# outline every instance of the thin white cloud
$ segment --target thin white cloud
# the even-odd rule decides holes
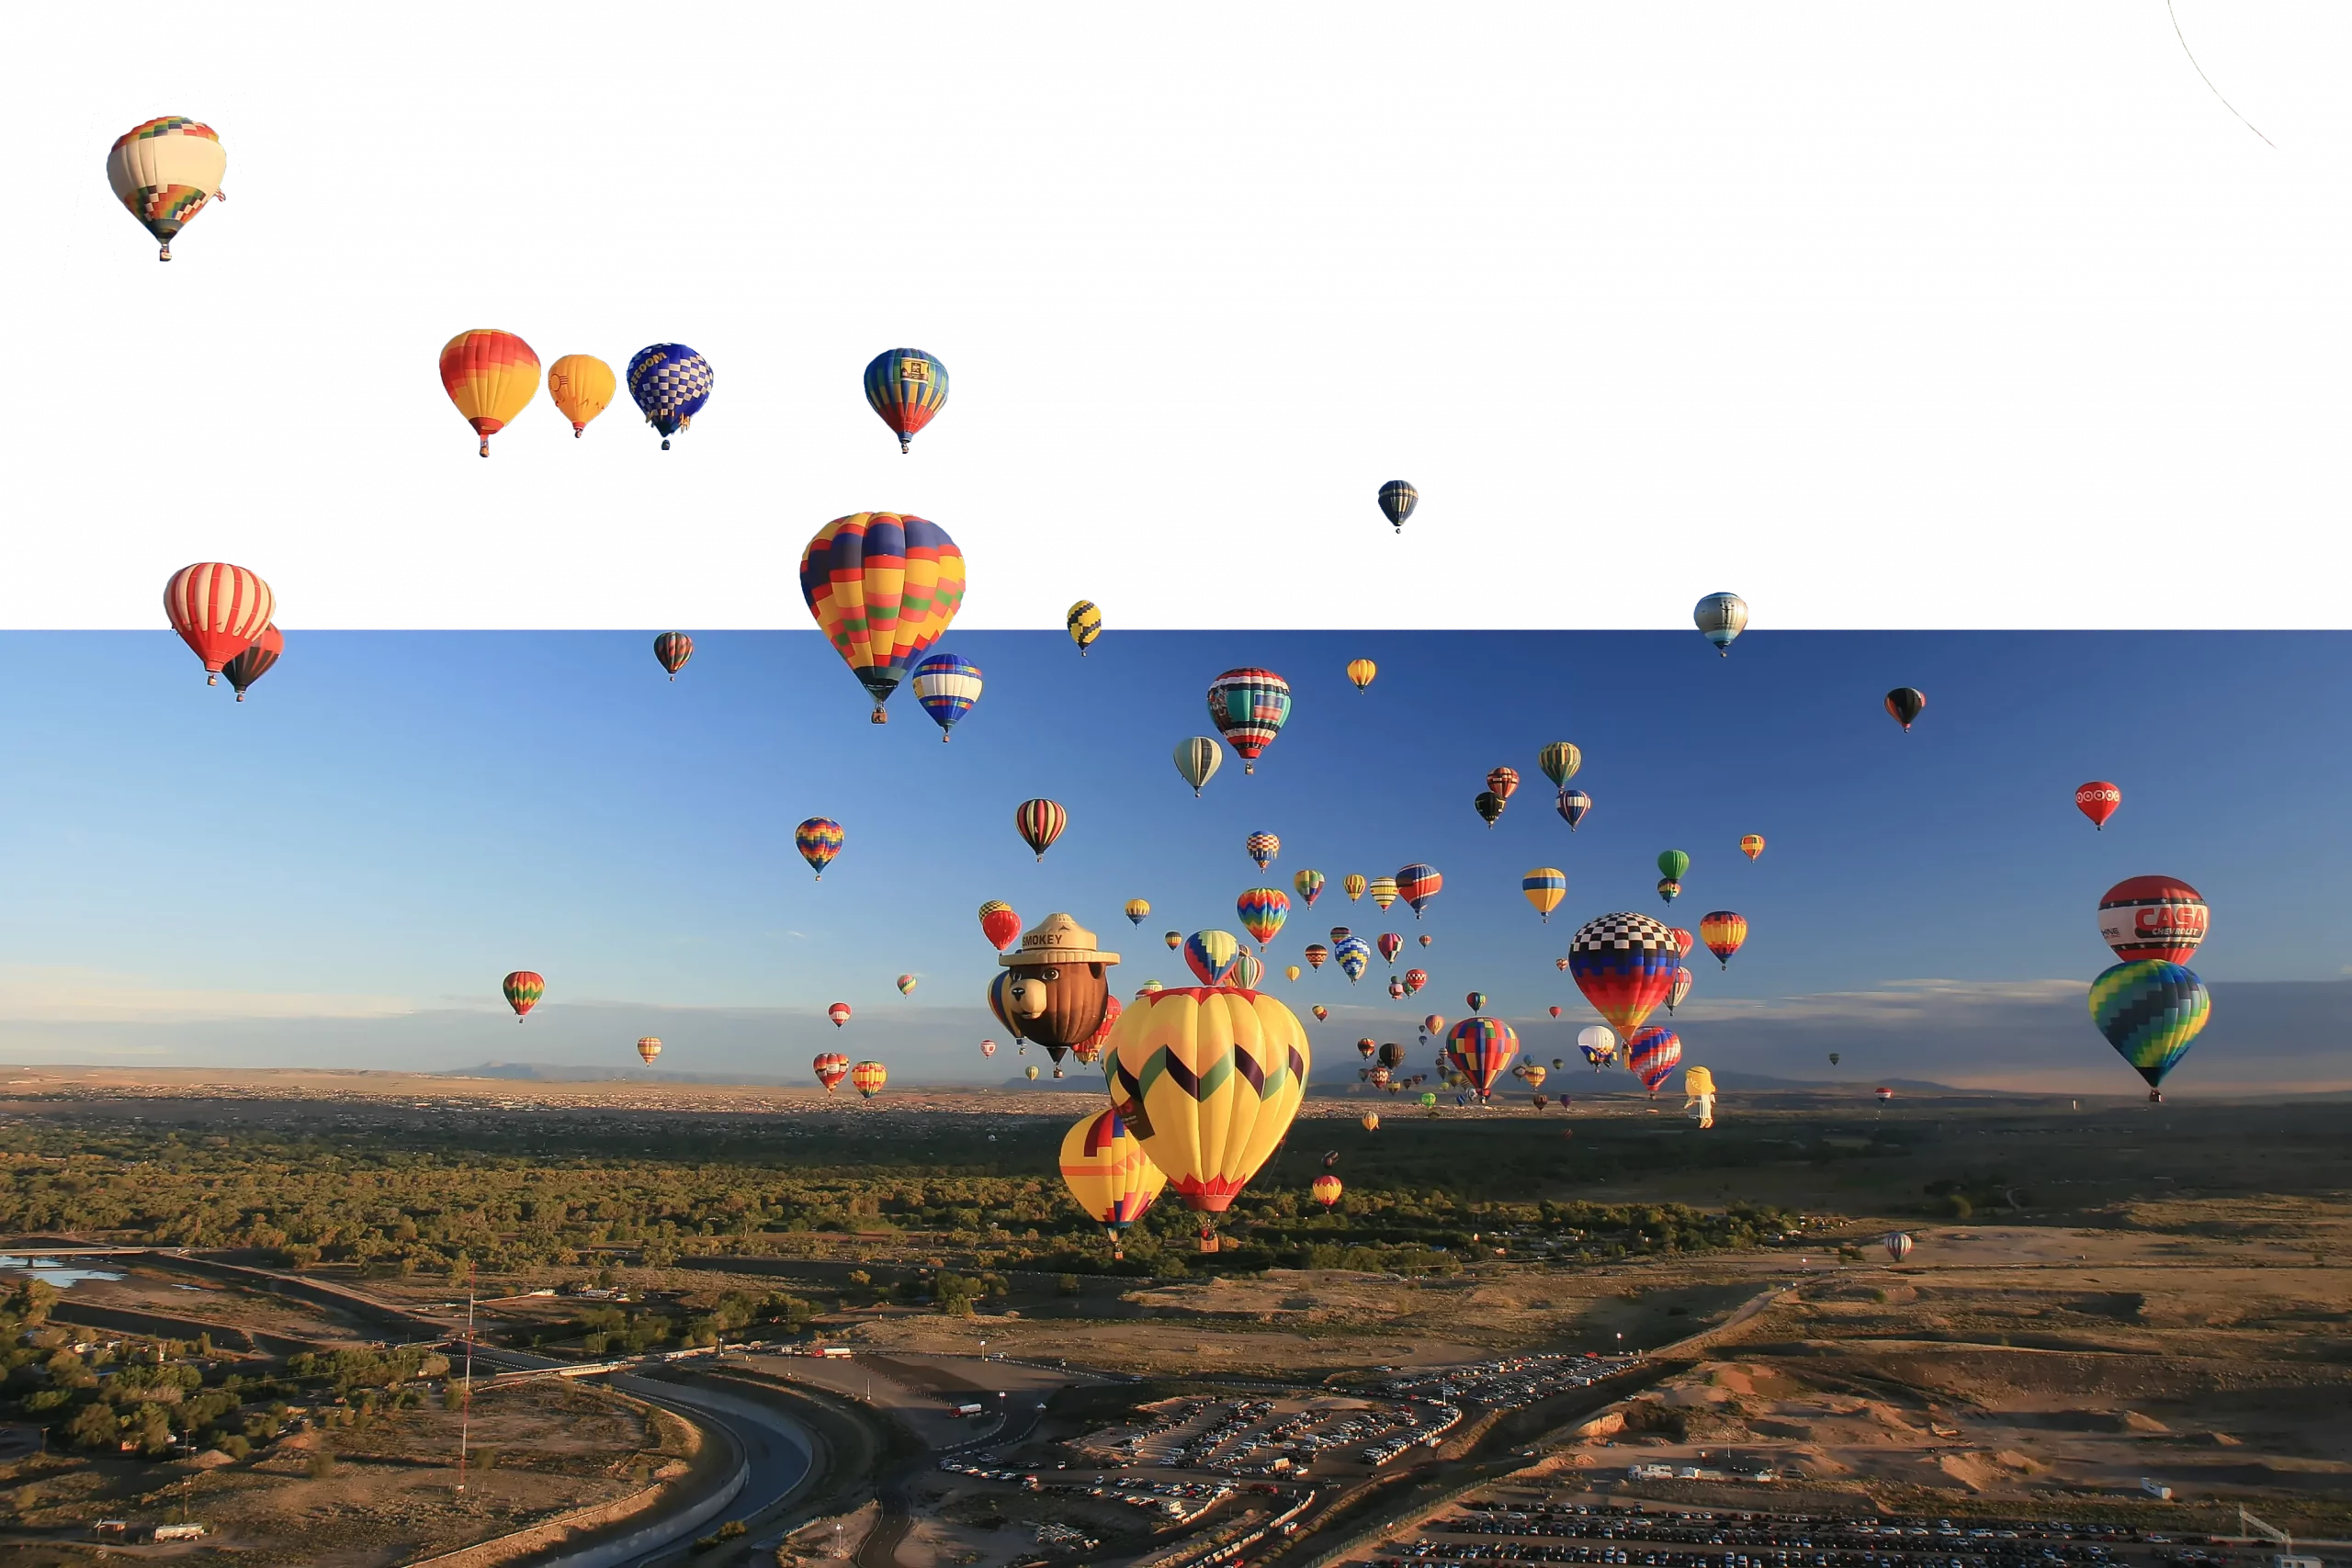
[[[409,998],[332,993],[269,992],[201,989],[163,984],[142,976],[85,968],[0,964],[0,1020],[26,1022],[114,1023],[163,1023],[266,1019],[382,1019],[404,1016],[419,1010]]]

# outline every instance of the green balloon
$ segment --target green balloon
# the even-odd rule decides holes
[[[1669,850],[1658,855],[1657,863],[1665,879],[1678,882],[1681,880],[1690,863],[1688,854],[1679,850]]]

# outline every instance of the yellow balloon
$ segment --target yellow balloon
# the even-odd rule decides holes
[[[1115,1111],[1104,1108],[1082,1118],[1067,1132],[1060,1147],[1060,1170],[1074,1201],[1113,1238],[1144,1215],[1166,1187],[1167,1178],[1147,1156],[1141,1144],[1123,1124]]]
[[[1368,659],[1359,659],[1350,662],[1346,669],[1348,677],[1360,692],[1368,687],[1376,676],[1377,667],[1374,661]]]
[[[549,395],[564,417],[571,423],[577,439],[588,424],[609,405],[616,389],[616,375],[608,364],[592,355],[567,355],[558,359],[548,370],[546,380]]]
[[[1294,983],[1298,980],[1302,972],[1298,965],[1290,965],[1285,968],[1285,976],[1287,980]]]
[[[1351,901],[1356,901],[1362,897],[1367,887],[1367,880],[1362,874],[1350,874],[1344,880],[1344,889]]]
[[[1130,899],[1125,905],[1124,912],[1131,921],[1138,923],[1151,913],[1151,907],[1147,900],[1140,898]]]
[[[1307,1033],[1295,1013],[1269,994],[1226,987],[1187,987],[1142,996],[1122,1014],[1102,1051],[1114,1108],[1189,1208],[1212,1213],[1223,1212],[1271,1155],[1287,1131],[1304,1096],[1311,1060]]]

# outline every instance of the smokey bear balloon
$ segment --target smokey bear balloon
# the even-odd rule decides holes
[[[1098,950],[1095,933],[1080,927],[1069,914],[1056,912],[1024,933],[1017,950],[1001,955],[1000,963],[1011,972],[1006,999],[1024,1038],[1046,1045],[1057,1062],[1069,1049],[1088,1043],[1102,1029],[1110,996],[1107,968],[1119,963],[1119,954]]]

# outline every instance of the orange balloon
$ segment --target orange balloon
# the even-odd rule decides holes
[[[458,410],[481,437],[480,456],[489,457],[489,437],[512,422],[535,397],[540,381],[540,363],[535,352],[517,335],[499,330],[477,329],[457,334],[442,349],[438,367],[445,389]]]

